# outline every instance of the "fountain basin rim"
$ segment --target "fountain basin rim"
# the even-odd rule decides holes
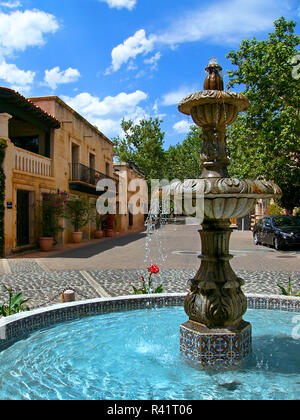
[[[166,294],[145,295],[133,296],[133,295],[110,298],[100,298],[83,301],[64,304],[59,304],[22,313],[5,318],[0,319],[0,352],[3,347],[9,346],[15,342],[26,337],[32,333],[45,328],[49,328],[63,322],[67,322],[77,320],[81,318],[115,312],[119,312],[131,310],[148,309],[159,307],[178,306],[183,306],[187,293],[164,293]],[[278,295],[250,294],[246,294],[249,309],[256,309],[277,310],[293,312],[300,312],[300,298]]]
[[[244,94],[235,92],[228,91],[208,90],[204,90],[197,92],[193,93],[181,100],[178,106],[178,110],[182,113],[187,115],[191,115],[193,108],[200,105],[210,104],[210,105],[219,103],[222,104],[227,104],[234,105],[238,108],[238,112],[242,112],[247,110],[250,108],[251,104],[248,98]]]

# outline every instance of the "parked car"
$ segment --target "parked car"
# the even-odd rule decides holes
[[[300,218],[291,216],[277,215],[279,216],[273,216],[265,217],[256,224],[253,229],[253,237],[255,245],[264,244],[274,246],[276,250],[279,250],[291,246],[296,247],[300,247]]]

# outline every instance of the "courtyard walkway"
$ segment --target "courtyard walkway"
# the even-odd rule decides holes
[[[92,241],[81,245],[71,245],[64,249],[58,249],[48,254],[37,252],[13,258],[0,260],[0,284],[13,287],[14,291],[22,291],[25,297],[30,299],[30,308],[52,305],[59,302],[59,293],[67,287],[75,288],[77,300],[133,294],[131,285],[140,286],[140,275],[147,275],[146,268],[150,262],[160,266],[160,274],[156,279],[157,285],[163,284],[164,292],[189,292],[189,279],[193,278],[199,267],[200,261],[198,257],[201,247],[197,226],[169,225],[147,237],[146,232],[140,232]],[[293,278],[295,291],[300,290],[300,251],[293,250],[278,252],[271,248],[253,245],[251,232],[241,232],[235,231],[232,236],[231,245],[231,252],[235,257],[232,261],[232,266],[239,276],[245,279],[244,293],[281,294],[278,283],[287,287],[289,276]],[[6,294],[0,286],[0,302],[5,300]]]

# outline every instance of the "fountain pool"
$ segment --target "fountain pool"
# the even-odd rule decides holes
[[[204,369],[182,355],[178,347],[179,335],[178,326],[187,319],[182,307],[183,295],[164,295],[160,297],[130,297],[119,299],[91,301],[79,304],[68,304],[16,316],[0,322],[1,334],[6,334],[0,353],[1,375],[0,399],[87,400],[192,400],[219,399],[300,399],[299,338],[292,337],[296,314],[287,310],[299,311],[299,299],[291,298],[248,296],[249,309],[245,316],[246,321],[253,323],[253,351],[240,367]],[[250,309],[263,307],[269,308],[273,306],[282,310]]]

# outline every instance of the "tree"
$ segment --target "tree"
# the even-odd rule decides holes
[[[282,205],[289,210],[300,204],[300,150],[299,146],[300,128],[299,114],[300,96],[299,80],[293,77],[294,69],[292,61],[297,54],[297,47],[300,41],[300,37],[294,33],[296,24],[292,21],[286,21],[283,17],[274,22],[275,31],[265,40],[259,41],[255,38],[245,40],[241,43],[239,51],[231,51],[227,56],[237,68],[229,73],[230,80],[228,88],[238,85],[245,85],[245,94],[253,104],[248,112],[239,116],[235,124],[230,128],[228,146],[231,157],[230,171],[232,176],[247,177],[255,178],[260,177],[273,180],[283,189]]]
[[[170,146],[167,152],[166,165],[167,171],[166,176],[169,180],[178,179],[182,180],[187,179],[198,179],[202,172],[200,156],[202,145],[201,134],[202,136],[202,131],[198,126],[192,125],[186,138],[182,143],[178,143],[174,146]]]
[[[119,161],[128,162],[133,162],[144,174],[148,182],[152,179],[162,179],[164,176],[164,166],[165,152],[163,146],[163,142],[165,134],[161,129],[160,124],[163,122],[157,118],[142,119],[137,125],[131,120],[127,121],[123,119],[121,125],[125,136],[121,138],[119,137],[114,139],[115,147],[115,155]]]

